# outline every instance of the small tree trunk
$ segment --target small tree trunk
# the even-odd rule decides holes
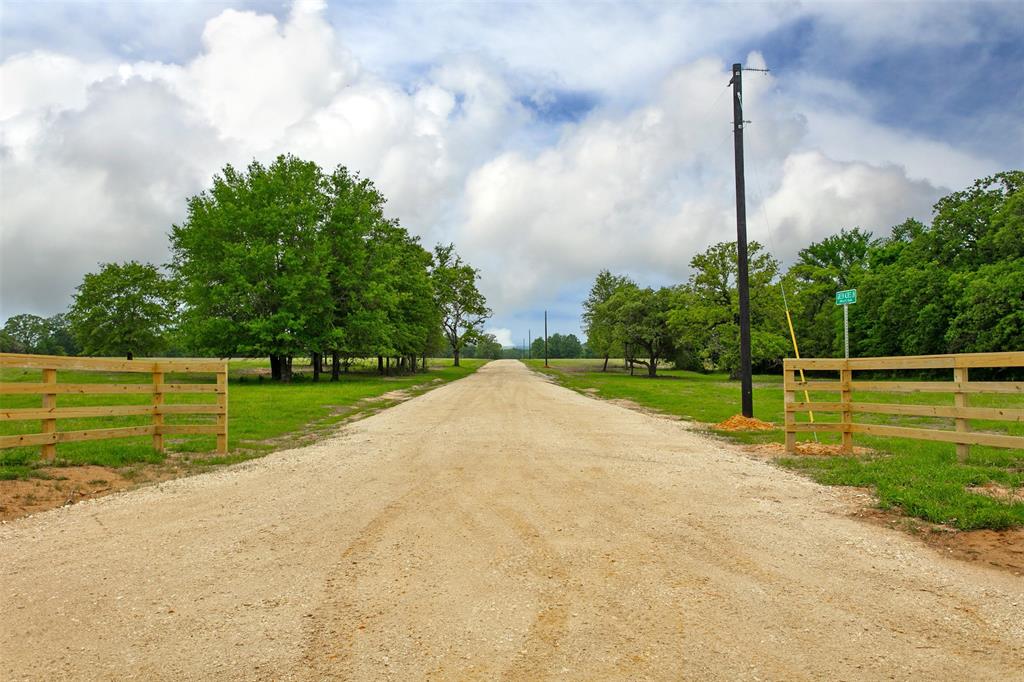
[[[291,382],[293,377],[292,360],[292,356],[281,356],[281,374],[280,378],[282,382]]]
[[[604,357],[604,362],[602,371],[606,373],[608,365],[609,359],[609,355],[606,354]]]
[[[281,357],[273,353],[270,357],[271,373],[272,379],[279,381],[282,377],[282,368]]]
[[[411,355],[413,356],[410,356],[411,370],[412,373],[416,373],[417,369],[417,359],[415,355]]]
[[[385,374],[390,376],[391,372],[391,358],[389,355],[386,359],[385,370]]]
[[[321,353],[317,352],[312,352],[313,378],[313,382],[319,382],[320,378],[321,368]]]
[[[427,358],[426,354],[425,352],[422,356],[421,361],[421,371],[425,373],[428,371]]]
[[[332,358],[331,381],[335,382],[339,380],[340,369],[339,364],[339,355],[338,351],[332,351]]]
[[[651,378],[656,378],[657,364],[654,358],[650,358],[650,363],[648,367],[648,376]]]
[[[378,370],[379,374],[384,375],[385,372],[383,356],[378,355],[377,360],[378,358]]]
[[[458,349],[454,349],[453,353],[454,361],[453,366],[457,367],[460,366],[460,350]]]

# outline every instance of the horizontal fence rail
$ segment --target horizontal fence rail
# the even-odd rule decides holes
[[[1024,423],[1024,382],[1004,381],[969,381],[969,370],[973,368],[1024,368],[1024,352],[1001,352],[918,356],[835,359],[785,359],[784,371],[786,452],[795,453],[797,433],[837,432],[842,436],[842,453],[852,452],[854,434],[896,437],[956,443],[958,458],[966,458],[970,445],[1024,449],[1024,437],[1002,434],[971,431],[968,419]],[[887,393],[947,393],[953,396],[953,405],[919,405],[900,403],[859,402],[853,398],[856,392]],[[918,417],[950,418],[954,420],[954,430],[855,422],[857,414],[875,414]],[[952,369],[951,381],[873,380],[859,381],[854,378],[854,371],[875,372],[897,370],[939,370]],[[1008,394],[1022,396],[1021,407],[970,407],[969,396],[979,394]],[[839,423],[797,422],[797,413],[839,413]],[[799,371],[838,371],[838,380],[799,380]],[[838,392],[838,400],[822,401],[798,400],[798,392]]]
[[[0,403],[0,421],[41,421],[41,432],[0,436],[0,449],[27,446],[41,446],[43,459],[53,460],[59,443],[151,435],[154,449],[164,452],[164,435],[216,435],[218,453],[227,453],[228,421],[227,362],[208,360],[130,360],[0,353],[0,368],[42,370],[42,382],[0,382],[0,397],[18,395],[41,395],[41,407],[10,408]],[[150,383],[127,384],[59,383],[57,373],[62,370],[140,373],[151,375]],[[150,395],[150,405],[58,406],[58,397],[64,395]],[[58,431],[58,420],[70,419],[149,416],[152,423],[138,426]],[[214,394],[216,403],[196,404],[165,404],[165,394]],[[215,383],[165,383],[165,376],[170,373],[179,374],[213,373],[217,377]],[[164,415],[213,415],[216,422],[201,424],[165,424]]]

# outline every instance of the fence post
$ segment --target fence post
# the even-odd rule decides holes
[[[784,411],[785,434],[785,451],[789,454],[796,454],[796,449],[795,413],[793,407],[795,400],[795,372],[790,368],[788,358],[784,362]]]
[[[42,395],[42,408],[51,410],[55,409],[57,405],[57,395],[54,393],[47,393]],[[56,456],[56,442],[44,444],[42,447],[41,452],[43,460],[53,460]],[[43,369],[42,374],[43,384],[57,384],[57,369]],[[42,419],[42,433],[47,434],[57,433],[57,419]]]
[[[968,394],[962,389],[966,388],[965,384],[969,381],[968,367],[955,367],[953,371],[954,375],[953,377],[955,385],[954,400],[954,404],[956,408],[964,408],[968,407]],[[968,458],[970,450],[969,444],[961,443],[956,443],[956,452],[958,461],[963,462]],[[971,430],[967,418],[955,418],[955,432],[967,432]]]
[[[154,408],[153,421],[154,428],[153,441],[153,449],[160,453],[164,453],[164,443],[162,431],[164,424],[164,417],[161,411],[164,401],[163,385],[164,383],[164,373],[154,369],[152,376],[152,381],[154,389],[152,404]]]
[[[217,372],[217,404],[219,408],[217,415],[218,434],[217,435],[217,452],[225,455],[228,451],[228,384],[227,363],[225,363],[222,371]]]
[[[842,409],[841,420],[843,425],[841,451],[844,455],[853,453],[852,415],[852,372],[847,361],[844,369],[840,370],[841,396]]]

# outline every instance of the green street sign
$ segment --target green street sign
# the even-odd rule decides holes
[[[844,305],[855,304],[857,301],[857,293],[855,289],[840,291],[835,293],[835,305]]]

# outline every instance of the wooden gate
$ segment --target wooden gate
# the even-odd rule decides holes
[[[40,432],[0,436],[0,449],[24,446],[41,446],[43,459],[54,459],[58,443],[138,436],[151,436],[154,449],[164,451],[164,435],[207,434],[217,435],[217,452],[227,453],[228,390],[226,362],[213,360],[130,360],[0,353],[0,367],[42,370],[42,382],[0,382],[0,397],[11,395],[41,395],[41,406],[28,408],[0,407],[0,421],[21,421],[40,420]],[[144,373],[151,376],[150,383],[59,383],[58,372],[62,370]],[[67,431],[57,430],[60,419],[135,416],[151,415],[151,423],[147,425]],[[151,395],[150,405],[58,406],[60,395],[129,395],[133,394]],[[212,404],[165,404],[165,395],[172,394],[215,394],[216,402]],[[217,376],[215,383],[165,383],[165,375],[170,374],[213,373]],[[215,424],[165,424],[165,415],[215,415]]]
[[[1000,381],[970,381],[969,370],[973,368],[1024,368],[1024,352],[989,353],[838,359],[785,359],[784,369],[786,452],[795,453],[797,432],[841,432],[843,452],[851,452],[854,433],[956,443],[958,457],[966,457],[971,444],[1010,448],[1024,448],[1024,437],[984,432],[972,432],[968,420],[1024,422],[1024,382]],[[899,403],[858,402],[854,396],[858,392],[946,393],[952,395],[952,405],[922,405]],[[855,415],[866,413],[909,416],[950,418],[954,420],[954,430],[855,422]],[[877,380],[858,381],[853,374],[858,371],[915,370],[943,370],[952,370],[949,381]],[[1021,407],[970,407],[971,397],[980,394],[1010,394],[1022,396]],[[840,413],[839,423],[797,423],[796,415],[802,412]],[[799,370],[838,372],[838,380],[798,380]],[[817,402],[797,399],[811,392],[836,392],[838,401]]]

